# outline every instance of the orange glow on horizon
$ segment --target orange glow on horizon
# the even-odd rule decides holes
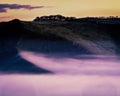
[[[7,21],[16,18],[23,20],[33,20],[36,16],[51,15],[59,14],[67,16],[81,17],[94,16],[94,17],[97,16],[97,17],[100,16],[120,16],[120,8],[119,3],[120,5],[120,0],[90,0],[92,1],[88,0],[34,0],[11,0],[13,1],[7,0],[2,0],[0,4],[19,4],[24,5],[41,6],[45,6],[47,7],[38,9],[30,10],[21,9],[17,10],[9,10],[5,13],[0,13],[0,21]]]

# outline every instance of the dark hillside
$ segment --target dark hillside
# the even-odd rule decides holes
[[[52,73],[48,70],[46,70],[38,67],[26,61],[19,56],[19,50],[23,50],[37,52],[48,55],[50,57],[60,58],[69,57],[76,58],[76,55],[111,55],[115,55],[119,56],[120,54],[120,24],[112,24],[96,23],[85,21],[76,20],[62,21],[43,21],[35,22],[37,21],[32,22],[22,21],[16,19],[8,22],[1,22],[0,25],[0,70],[1,74],[3,72],[8,73],[6,72],[17,73]],[[57,53],[64,54],[68,54],[66,55],[61,57],[61,55],[54,55]],[[73,55],[69,55],[69,54],[69,53]]]

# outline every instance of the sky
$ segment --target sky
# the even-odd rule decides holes
[[[120,16],[120,0],[0,0],[0,21],[6,21],[11,20],[16,18],[19,19],[29,21],[33,20],[34,18],[38,16],[49,15],[53,15],[60,14],[66,16],[83,17],[97,17],[106,16],[104,17],[111,16]]]

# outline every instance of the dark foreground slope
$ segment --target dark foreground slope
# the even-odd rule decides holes
[[[57,53],[66,54],[67,52],[67,55],[62,56],[62,58],[64,58],[64,56],[69,57],[69,53],[72,53],[72,58],[76,58],[76,55],[87,55],[85,54],[94,55],[117,55],[118,57],[120,50],[120,33],[119,35],[120,29],[120,25],[118,24],[97,24],[88,22],[74,21],[64,21],[66,22],[61,21],[53,22],[54,21],[40,22],[28,22],[17,20],[13,20],[9,22],[1,22],[0,25],[0,72],[7,73],[52,73],[48,70],[46,70],[38,67],[33,64],[30,63],[21,58],[18,54],[20,50],[29,51],[40,52],[38,53],[46,54],[49,56],[58,57],[60,58],[61,56],[57,55],[58,56],[54,55]]]

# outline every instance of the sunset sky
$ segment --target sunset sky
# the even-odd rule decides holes
[[[0,21],[7,21],[16,18],[23,20],[32,20],[37,16],[50,15],[54,15],[59,14],[67,16],[83,17],[92,16],[120,16],[120,0],[0,0]]]

